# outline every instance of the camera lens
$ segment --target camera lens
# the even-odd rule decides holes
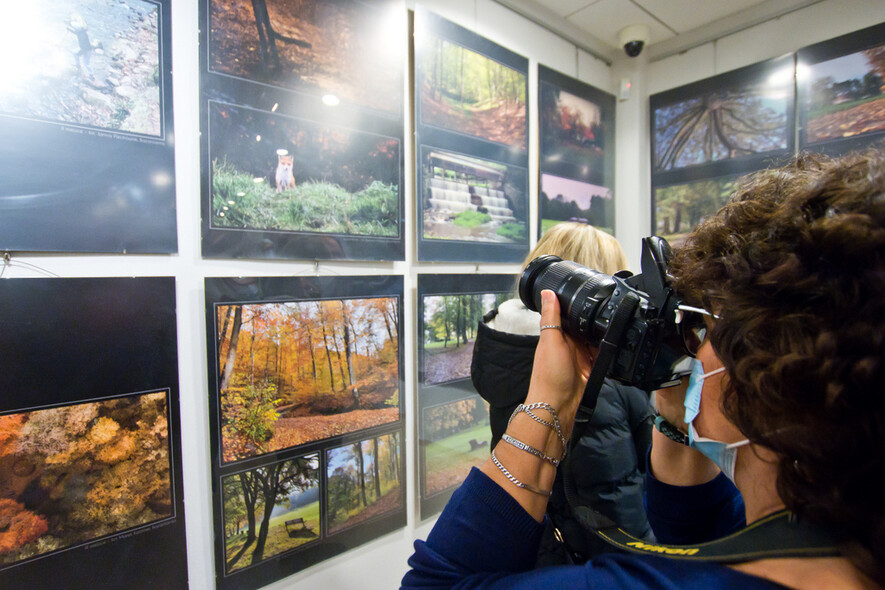
[[[564,329],[570,334],[584,339],[596,346],[604,333],[609,313],[599,318],[603,303],[608,300],[616,285],[612,277],[596,270],[589,269],[570,261],[564,261],[558,257],[547,255],[535,259],[527,266],[520,279],[519,288],[519,295],[524,304],[531,310],[541,312],[541,291],[549,289],[556,293],[559,300]]]

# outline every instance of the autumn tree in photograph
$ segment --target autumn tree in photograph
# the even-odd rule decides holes
[[[166,391],[46,409],[42,409],[0,416],[0,564],[11,564],[24,559],[73,546],[173,516],[173,504],[170,471]]]
[[[427,497],[451,488],[461,483],[472,466],[480,467],[490,455],[489,442],[491,435],[489,420],[489,405],[478,396],[424,409],[423,417],[421,445],[423,456],[424,488],[423,495]]]
[[[327,451],[329,529],[331,533],[359,524],[377,516],[391,512],[401,506],[402,464],[400,445],[400,433],[395,432]]]
[[[258,563],[266,559],[318,539],[320,523],[319,510],[319,456],[315,454],[269,465],[223,478],[222,483],[223,519],[227,572]]]
[[[218,370],[223,459],[228,462],[299,445],[399,420],[399,347],[398,302],[396,298],[380,298],[216,305]]]
[[[736,188],[736,176],[725,177],[698,181],[656,189],[654,203],[657,234],[665,238],[674,246],[678,246],[692,229],[698,225],[704,218],[717,212],[726,202]]]

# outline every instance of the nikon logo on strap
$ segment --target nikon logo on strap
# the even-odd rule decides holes
[[[658,553],[662,553],[668,555],[694,555],[701,551],[697,548],[685,547],[677,547],[651,544],[640,541],[627,542],[626,545],[645,552]]]

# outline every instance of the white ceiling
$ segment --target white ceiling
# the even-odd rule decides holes
[[[650,39],[646,46],[650,59],[659,59],[755,25],[822,0],[497,0],[498,2],[559,33],[598,56],[610,60],[622,51],[617,36],[619,31],[628,25],[645,24],[650,28]]]

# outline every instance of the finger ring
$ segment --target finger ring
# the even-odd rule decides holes
[[[561,326],[557,325],[542,325],[540,328],[541,332],[542,331],[546,329],[553,329],[562,330]]]

